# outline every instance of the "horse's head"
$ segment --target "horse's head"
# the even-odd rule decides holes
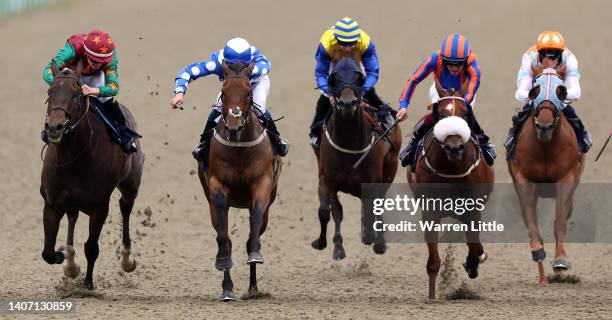
[[[563,106],[563,102],[567,96],[567,90],[562,81],[558,76],[554,69],[546,69],[536,80],[534,87],[530,90],[529,95],[532,105],[532,112],[537,132],[537,137],[539,141],[546,143],[550,141],[556,125],[560,117]]]
[[[448,159],[453,161],[460,160],[463,154],[465,148],[465,144],[469,141],[471,135],[471,131],[468,124],[472,116],[472,111],[463,98],[467,89],[467,81],[459,91],[444,89],[437,80],[435,86],[438,92],[440,99],[433,107],[434,137],[438,140],[446,154]]]
[[[59,143],[64,135],[73,129],[87,111],[85,108],[85,97],[82,92],[80,83],[80,79],[82,70],[82,65],[80,62],[76,70],[67,69],[59,71],[54,60],[51,61],[51,69],[54,79],[48,91],[48,95],[45,128],[51,143]]]
[[[225,77],[223,84],[221,97],[224,125],[224,129],[229,135],[228,140],[236,142],[240,140],[241,134],[243,133],[245,126],[248,121],[252,98],[252,89],[250,81],[250,77],[254,67],[254,63],[247,65],[243,63],[234,63],[228,64],[225,60],[222,64],[222,70]]]
[[[335,66],[333,71],[329,76],[328,81],[330,88],[330,101],[335,113],[337,111],[344,117],[353,116],[357,110],[361,105],[364,93],[363,86],[365,79],[358,64],[351,58],[342,58]]]

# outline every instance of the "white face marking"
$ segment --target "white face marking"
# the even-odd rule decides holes
[[[453,108],[453,104],[451,103],[449,103],[445,108],[446,111],[450,112]]]

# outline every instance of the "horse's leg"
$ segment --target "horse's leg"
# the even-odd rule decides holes
[[[429,299],[436,299],[436,280],[441,264],[441,260],[438,251],[438,231],[425,231],[425,240],[427,244],[429,257],[427,262],[426,269],[428,274],[429,282]]]
[[[228,215],[229,207],[227,191],[214,176],[209,179],[209,190],[210,196],[209,205],[212,223],[217,233],[216,239],[218,246],[218,252],[216,257],[215,266],[219,271],[223,271],[224,275],[222,283],[223,293],[222,291],[221,301],[230,301],[235,300],[233,289],[233,283],[230,274],[230,270],[233,265],[231,254],[232,245],[228,230]]]
[[[262,255],[260,253],[261,247],[260,236],[263,224],[263,220],[264,212],[268,211],[270,200],[270,193],[272,185],[271,179],[265,178],[259,180],[251,186],[251,195],[253,202],[251,206],[249,218],[250,226],[250,231],[246,246],[248,255],[248,259],[247,264],[260,263],[264,262]]]
[[[84,245],[84,249],[87,261],[87,271],[84,283],[85,288],[92,290],[94,288],[93,281],[93,271],[95,263],[99,254],[99,248],[98,241],[106,218],[108,214],[109,207],[108,206],[108,200],[105,200],[105,205],[97,209],[90,215],[89,222],[89,236]]]
[[[374,252],[377,254],[384,254],[386,251],[386,245],[384,235],[384,231],[380,230],[381,231],[374,231],[374,243],[372,247]],[[382,215],[374,215],[374,217],[373,217],[375,221],[382,221],[383,220]],[[387,190],[386,189],[384,194],[386,194]],[[384,195],[381,196],[384,198]]]
[[[68,223],[67,244],[66,246],[60,247],[60,251],[64,252],[64,254],[66,259],[63,270],[65,275],[73,279],[77,277],[80,273],[80,266],[76,263],[74,258],[75,254],[74,245],[73,243],[74,239],[74,230],[79,214],[79,210],[75,208],[71,208],[67,210]]]
[[[528,181],[520,176],[520,173],[516,173],[515,186],[520,203],[523,220],[528,230],[528,235],[530,242],[531,251],[533,260],[538,263],[539,283],[544,283],[546,280],[543,267],[543,261],[546,255],[543,245],[543,240],[538,229],[536,208],[537,204],[536,185],[533,183]]]
[[[121,252],[122,259],[121,264],[122,269],[126,272],[132,272],[136,269],[137,263],[131,252],[131,243],[129,222],[135,199],[137,197],[140,184],[141,174],[141,166],[133,166],[129,176],[118,187],[122,195],[119,201],[119,205],[122,216],[122,238],[123,248]]]
[[[571,182],[558,182],[556,185],[556,216],[554,226],[554,230],[556,241],[556,246],[555,259],[553,263],[553,270],[559,272],[567,270],[570,266],[566,256],[564,242],[567,226],[567,221],[571,214],[573,206],[573,196],[576,185]]]
[[[468,249],[468,254],[465,262],[463,266],[467,273],[470,279],[474,279],[478,277],[478,270],[479,264],[483,262],[487,259],[487,255],[484,251],[483,247],[479,239],[479,232],[475,231],[467,231],[466,234],[466,238],[469,239],[467,243]]]
[[[65,257],[62,251],[55,251],[56,239],[61,219],[64,213],[63,211],[53,207],[45,202],[43,212],[44,240],[44,247],[42,254],[43,259],[49,264],[59,264],[63,263]]]
[[[345,258],[346,254],[343,245],[343,239],[341,235],[341,225],[343,218],[343,209],[341,204],[336,194],[333,198],[331,202],[331,209],[333,218],[335,225],[334,235],[333,239],[334,245],[333,255],[332,256],[334,260],[341,260]]]
[[[315,240],[311,243],[312,247],[318,250],[322,250],[326,248],[327,244],[326,234],[328,222],[329,222],[330,218],[331,199],[329,195],[328,188],[327,184],[323,181],[323,177],[320,176],[318,192],[320,205],[318,211],[318,215],[320,223],[320,234],[319,238]]]

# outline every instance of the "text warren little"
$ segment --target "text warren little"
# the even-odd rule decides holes
[[[471,221],[469,225],[462,223],[436,223],[432,221],[420,221],[416,223],[409,221],[402,221],[398,223],[388,224],[384,223],[381,221],[377,221],[372,225],[375,231],[403,232],[426,231],[430,231],[447,232],[451,231],[460,232],[474,231],[481,232],[504,232],[504,225],[495,221],[486,222],[478,221]]]

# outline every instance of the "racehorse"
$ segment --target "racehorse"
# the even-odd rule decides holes
[[[584,167],[584,156],[580,151],[573,128],[561,112],[567,91],[558,75],[553,71],[534,68],[534,74],[538,75],[534,87],[528,92],[531,105],[529,115],[518,135],[514,158],[509,158],[507,163],[520,203],[523,220],[527,228],[533,260],[538,263],[539,283],[546,282],[543,265],[543,261],[546,255],[543,245],[543,240],[538,229],[536,208],[538,197],[551,197],[556,199],[556,217],[554,226],[556,241],[555,259],[553,263],[553,270],[558,273],[569,269],[570,265],[567,259],[564,244],[567,225],[572,209],[574,192],[579,183]]]
[[[223,115],[217,126],[211,143],[209,157],[209,166],[207,170],[202,161],[198,162],[198,175],[208,201],[212,223],[217,233],[218,252],[216,258],[215,267],[224,273],[221,301],[231,301],[235,299],[230,271],[233,265],[231,255],[232,243],[228,233],[228,211],[230,207],[249,209],[250,231],[246,246],[250,268],[250,277],[249,294],[254,295],[258,293],[256,274],[256,265],[265,262],[260,252],[261,247],[260,236],[266,231],[269,209],[276,197],[278,180],[282,166],[281,157],[273,155],[270,139],[254,113],[250,80],[250,76],[254,67],[253,63],[247,66],[236,64],[228,65],[225,61],[221,66],[225,79],[223,83],[221,98]]]
[[[99,253],[98,242],[103,225],[108,214],[110,197],[116,187],[121,193],[119,205],[122,216],[123,232],[123,244],[121,265],[124,271],[131,272],[136,269],[136,261],[131,254],[131,242],[129,232],[129,218],[139,189],[144,161],[144,156],[137,141],[137,151],[129,155],[125,154],[119,145],[113,142],[103,122],[89,111],[89,98],[82,93],[80,81],[82,64],[75,70],[66,69],[60,72],[52,60],[51,69],[55,78],[49,89],[48,103],[45,127],[50,143],[44,157],[40,191],[44,201],[43,218],[45,241],[42,257],[48,264],[60,264],[67,260],[63,270],[67,276],[74,278],[80,273],[80,267],[75,263],[73,243],[74,228],[80,211],[89,215],[89,236],[84,245],[84,249],[87,262],[87,270],[84,285],[87,289],[93,289],[93,273],[94,265]],[[67,244],[56,251],[55,246],[59,225],[65,213],[68,217],[68,227]],[[136,122],[126,107],[121,107],[131,129],[136,129]]]
[[[435,125],[432,133],[427,135],[424,139],[421,152],[417,153],[414,170],[407,170],[407,178],[411,188],[415,194],[431,191],[435,187],[424,185],[441,183],[450,184],[445,197],[487,197],[492,191],[494,179],[494,173],[493,168],[487,165],[483,158],[477,143],[471,135],[471,131],[468,122],[473,121],[474,117],[471,107],[468,107],[464,99],[468,82],[457,92],[453,90],[447,91],[436,81],[435,86],[440,98],[433,106],[432,118]],[[435,291],[436,281],[441,262],[438,250],[438,232],[433,230],[425,230],[425,239],[427,243],[429,256],[426,267],[429,279],[429,299],[436,299]],[[463,265],[470,278],[476,278],[478,274],[478,266],[486,260],[488,256],[479,240],[479,235],[477,231],[470,230],[466,234],[466,242],[469,250],[466,260]],[[471,219],[480,220],[480,212],[467,212],[460,216],[453,215],[466,224]],[[438,212],[423,212],[423,221],[434,221],[437,225],[443,216]],[[459,186],[462,190],[461,194],[453,194],[450,190],[451,184]]]
[[[321,229],[319,237],[310,244],[319,251],[327,247],[327,225],[330,219],[330,211],[335,223],[333,259],[340,260],[346,257],[340,228],[343,217],[343,209],[338,197],[339,191],[361,198],[361,183],[391,183],[397,171],[398,163],[398,155],[401,145],[401,131],[397,126],[392,130],[386,141],[373,145],[376,135],[381,133],[375,131],[376,122],[368,111],[369,106],[362,100],[364,77],[356,62],[351,58],[344,58],[337,63],[329,79],[332,89],[331,102],[333,111],[327,123],[324,127],[319,151],[315,148],[318,164],[319,182],[318,193],[320,205],[318,211]],[[364,244],[373,244],[373,251],[382,255],[386,250],[383,233],[378,231],[375,235],[367,232],[362,235]],[[353,165],[365,152],[371,152],[360,167],[354,170]]]

